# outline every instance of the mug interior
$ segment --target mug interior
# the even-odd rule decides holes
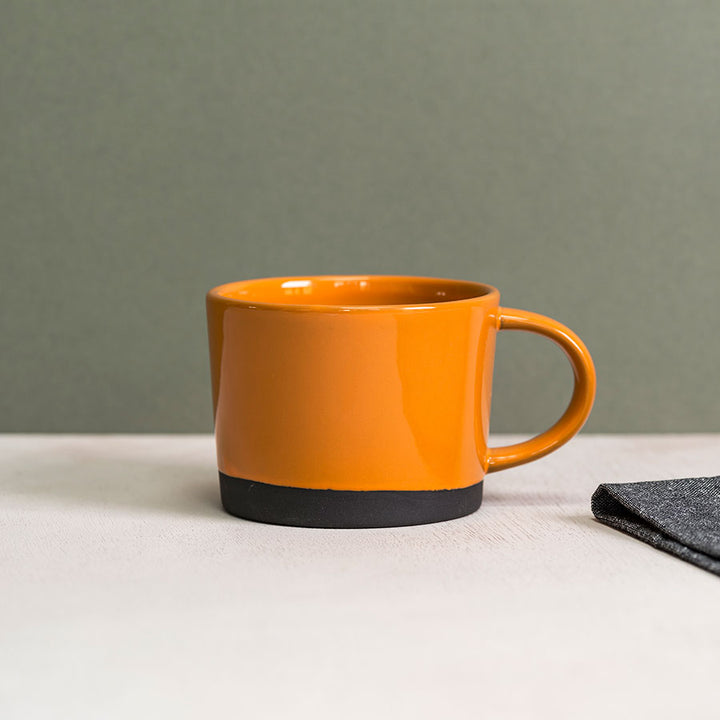
[[[349,307],[423,305],[432,305],[476,298],[491,294],[495,290],[490,286],[469,281],[405,276],[316,276],[310,277],[268,278],[236,282],[218,287],[210,293],[227,299],[251,303],[279,305]]]

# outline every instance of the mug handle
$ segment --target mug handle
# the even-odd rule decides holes
[[[522,330],[545,336],[559,345],[570,361],[574,375],[574,389],[569,405],[559,420],[546,431],[526,441],[516,444],[488,449],[487,462],[487,472],[494,472],[526,463],[549,454],[570,440],[581,429],[588,417],[593,404],[596,386],[596,376],[593,361],[585,345],[573,331],[555,320],[539,314],[513,308],[498,308],[497,330]]]

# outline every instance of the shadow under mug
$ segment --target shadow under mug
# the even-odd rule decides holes
[[[256,521],[298,526],[346,528],[412,525],[452,519],[474,512],[481,504],[484,474],[535,460],[560,447],[579,431],[591,411],[596,383],[593,362],[583,342],[569,328],[543,315],[499,306],[499,291],[488,285],[468,281],[402,276],[318,276],[255,279],[221,285],[207,293],[207,311],[217,454],[223,507],[231,514]],[[574,390],[567,410],[550,429],[527,441],[504,447],[488,448],[492,376],[497,330],[524,330],[549,337],[563,349],[574,370]]]

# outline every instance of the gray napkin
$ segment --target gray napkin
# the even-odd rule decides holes
[[[592,496],[591,507],[596,518],[601,522],[635,537],[651,545],[716,574],[720,576],[720,477],[706,477],[618,484],[601,484]]]

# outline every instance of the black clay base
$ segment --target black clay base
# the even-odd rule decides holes
[[[229,476],[220,472],[221,499],[224,509],[232,515],[259,522],[283,525],[324,528],[371,528],[415,525],[455,519],[472,513],[481,506],[483,482],[461,489],[430,491],[344,491],[309,489],[272,485]]]

